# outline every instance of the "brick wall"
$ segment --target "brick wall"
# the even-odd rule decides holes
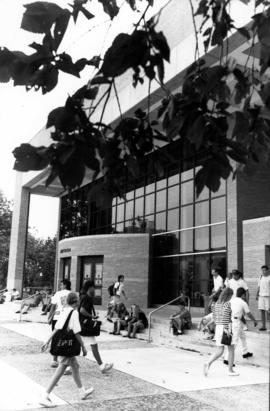
[[[70,277],[72,284],[72,289],[79,290],[80,286],[80,257],[87,256],[104,256],[103,267],[102,307],[106,307],[108,300],[108,286],[114,282],[119,274],[125,274],[125,290],[128,297],[128,306],[134,303],[138,304],[142,307],[148,307],[148,288],[149,266],[149,234],[118,234],[116,235],[101,235],[77,237],[60,241],[59,244],[58,259],[66,257],[72,257],[71,266]],[[62,264],[58,264],[60,268]]]
[[[260,267],[266,263],[266,256],[267,248],[270,244],[270,216],[262,218],[243,221],[243,265],[245,277],[249,287],[250,297],[250,305],[251,311],[255,313],[256,317],[260,318],[257,308],[256,293],[258,280],[261,274]]]

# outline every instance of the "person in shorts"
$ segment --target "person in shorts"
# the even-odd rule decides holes
[[[66,303],[67,297],[70,292],[71,288],[71,282],[67,279],[63,279],[60,284],[60,291],[57,291],[52,298],[50,312],[48,316],[48,323],[51,324],[52,330],[53,331],[58,320],[60,316],[66,305]],[[54,356],[51,365],[52,368],[57,368],[58,364],[57,357]],[[71,373],[68,368],[67,373]]]
[[[189,311],[185,308],[185,302],[183,299],[179,299],[178,306],[179,304],[179,311],[174,314],[170,316],[170,324],[174,335],[182,335],[184,332],[184,330],[190,329],[192,324],[191,315]]]
[[[91,280],[86,280],[83,285],[80,296],[79,315],[80,322],[83,322],[84,319],[89,318],[96,320],[98,319],[93,304],[93,299],[95,292],[95,283]],[[92,353],[95,359],[98,364],[102,374],[109,372],[113,367],[113,363],[103,363],[99,351],[97,342],[95,336],[87,337],[91,347]]]
[[[261,313],[262,327],[258,329],[261,331],[266,331],[266,318],[269,312],[270,286],[270,275],[269,268],[266,264],[261,267],[262,273],[262,275],[258,283],[258,288],[256,298],[258,301],[258,309],[259,309]]]
[[[39,402],[43,406],[47,408],[52,408],[56,405],[50,400],[50,394],[63,375],[67,367],[71,366],[73,378],[78,388],[80,398],[83,400],[87,399],[94,389],[92,386],[86,390],[82,384],[79,369],[79,365],[75,355],[74,357],[58,357],[59,364],[47,388],[45,393]],[[87,352],[80,334],[81,328],[77,308],[79,304],[79,299],[76,293],[70,291],[66,300],[66,305],[59,316],[54,328],[54,330],[46,342],[42,345],[41,350],[44,351],[48,348],[48,346],[57,330],[62,329],[69,314],[72,311],[68,326],[68,329],[73,331],[82,348],[83,355],[86,356]]]

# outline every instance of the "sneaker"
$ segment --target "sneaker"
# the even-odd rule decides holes
[[[223,360],[223,363],[226,365],[228,365],[228,360]],[[233,364],[233,367],[235,367],[235,364]]]
[[[104,366],[104,367],[101,371],[102,374],[104,374],[111,370],[113,367],[113,363],[106,363]]]
[[[64,375],[72,375],[72,372],[70,368],[67,368],[64,372],[63,376]]]
[[[47,397],[42,398],[39,402],[39,404],[43,406],[43,407],[50,408],[55,408],[56,406],[56,405],[52,403],[50,399]]]
[[[243,358],[248,358],[253,356],[253,353],[248,352],[245,354],[243,354]]]
[[[93,393],[94,389],[95,388],[91,387],[87,389],[84,389],[81,394],[81,400],[85,400]]]
[[[240,374],[236,372],[230,372],[229,371],[228,376],[239,376]]]
[[[56,361],[52,361],[51,366],[51,368],[57,368],[58,366],[58,362]]]
[[[266,328],[262,327],[258,329],[260,330],[258,331],[266,331]]]

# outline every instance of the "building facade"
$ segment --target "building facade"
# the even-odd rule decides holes
[[[99,187],[103,177],[92,183],[90,174],[86,175],[81,187],[69,194],[64,192],[57,178],[47,189],[45,185],[48,169],[42,172],[18,173],[11,240],[8,288],[22,288],[29,203],[31,193],[60,197],[58,243],[55,288],[63,278],[70,278],[73,289],[78,291],[85,279],[93,279],[96,284],[96,304],[106,307],[108,300],[107,286],[113,283],[119,274],[125,274],[127,293],[131,302],[147,307],[168,302],[183,293],[189,297],[192,306],[202,308],[213,286],[211,274],[211,268],[219,268],[223,278],[234,268],[242,270],[251,290],[251,307],[255,308],[255,291],[261,264],[270,263],[270,176],[270,164],[260,165],[256,174],[248,177],[239,174],[235,179],[222,180],[219,190],[214,193],[205,188],[198,198],[196,194],[194,179],[203,158],[203,152],[196,158],[189,155],[189,151],[179,140],[160,148],[160,154],[177,153],[177,160],[168,162],[162,175],[150,168],[151,154],[145,158],[145,165],[139,178],[132,180],[125,178],[125,197],[121,198],[114,194],[104,197]],[[171,63],[167,71],[166,83],[171,90],[177,91],[181,86],[184,70],[193,60],[194,37],[192,20],[187,0],[168,3],[161,16],[159,26],[166,33],[171,49]],[[139,107],[147,107],[147,86],[131,90],[125,77],[119,79],[119,96],[126,114],[133,113]],[[232,36],[230,43],[230,55],[240,61],[248,48],[244,38],[237,33]],[[106,121],[113,124],[118,119],[116,95],[109,100]],[[48,131],[43,130],[30,141],[34,145],[47,145],[51,143]],[[156,85],[151,96],[151,110],[154,115],[161,103],[160,91]],[[218,62],[218,51],[214,49],[204,58],[210,65]],[[166,30],[172,16],[183,23]]]

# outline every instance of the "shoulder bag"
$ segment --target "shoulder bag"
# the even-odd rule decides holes
[[[232,342],[232,335],[229,331],[229,330],[224,328],[223,331],[223,332],[221,340],[221,344],[223,344],[227,346],[230,346]]]
[[[100,330],[102,322],[91,318],[86,317],[82,314],[80,312],[81,306],[83,301],[83,297],[80,303],[79,310],[79,314],[81,329],[81,333],[79,333],[83,336],[99,336],[100,334]],[[95,315],[95,311],[94,306],[92,310],[93,310],[91,314]]]
[[[50,353],[54,356],[73,357],[79,355],[81,350],[81,346],[74,333],[72,330],[67,330],[68,324],[70,320],[73,310],[69,314],[66,320],[62,329],[57,330],[57,331],[52,338],[51,344]]]

